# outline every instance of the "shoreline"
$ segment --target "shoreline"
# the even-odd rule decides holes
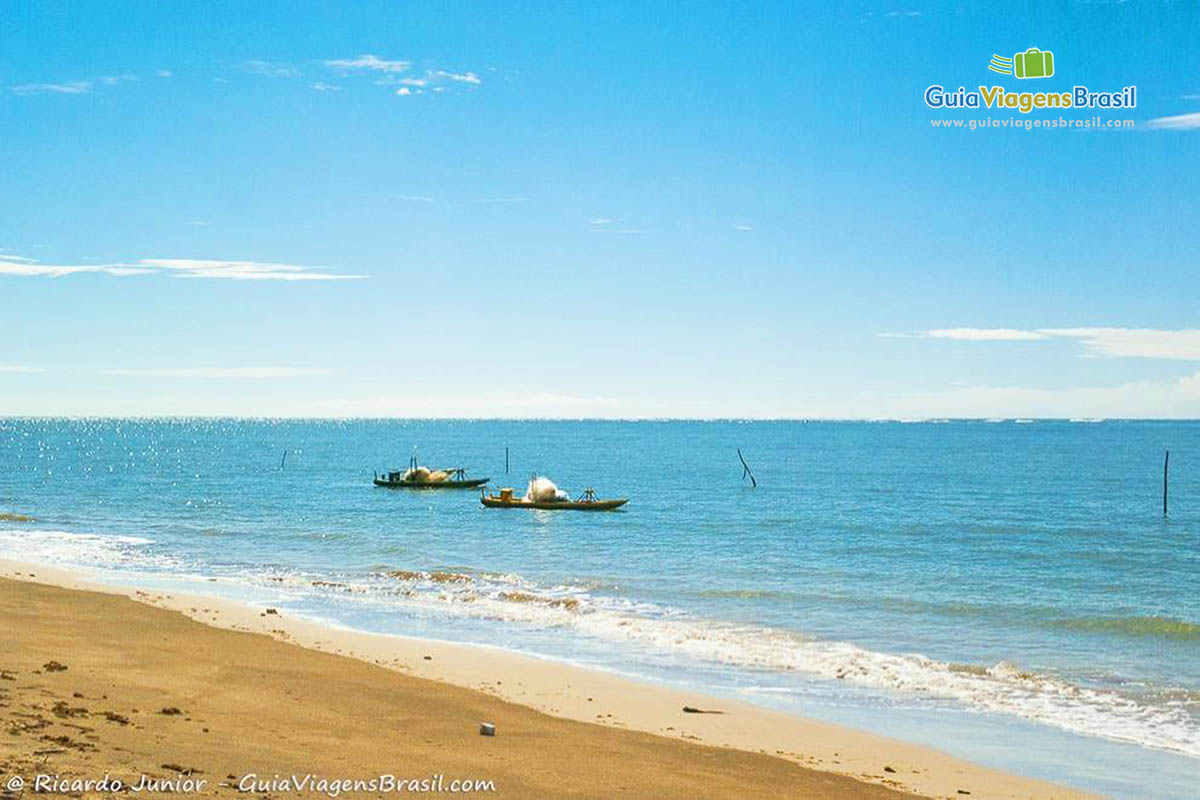
[[[866,791],[869,785],[929,797],[1038,798],[1081,798],[1094,796],[1081,791],[965,762],[929,748],[767,709],[740,701],[646,683],[603,671],[497,648],[356,631],[215,597],[95,583],[82,574],[43,565],[0,559],[0,578],[37,583],[63,589],[124,597],[161,610],[174,612],[215,629],[261,635],[308,650],[354,659],[409,677],[479,693],[565,721],[589,724],[598,732],[651,734],[663,742],[703,749],[703,745],[751,757],[772,757],[813,773],[854,779]],[[723,713],[683,713],[684,706]]]

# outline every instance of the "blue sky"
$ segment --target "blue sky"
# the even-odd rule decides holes
[[[1013,6],[847,3],[824,9],[792,4],[509,4],[0,3],[0,298],[0,414],[164,414],[685,417],[1200,416],[1200,338],[1194,261],[1200,224],[1200,66],[1197,11],[1174,4],[1082,2]],[[1101,116],[1136,121],[1133,130],[933,129],[931,119],[1022,118],[1016,111],[935,112],[922,101],[929,84],[1038,91],[1138,89],[1138,107]],[[1031,47],[1054,51],[1056,76],[1026,82],[988,72],[988,59]],[[1094,111],[1031,114],[1084,120]]]

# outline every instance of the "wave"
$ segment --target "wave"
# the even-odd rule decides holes
[[[75,533],[55,530],[30,530],[0,529],[0,553],[11,559],[39,563],[82,565],[133,566],[147,563],[148,558],[159,566],[176,563],[170,559],[151,558],[139,549],[154,542],[150,539],[134,536]]]
[[[1200,757],[1200,722],[1190,689],[1158,691],[1155,699],[1080,685],[1055,675],[1041,674],[1005,660],[988,665],[938,661],[919,654],[874,651],[846,641],[820,639],[789,630],[698,617],[677,608],[597,592],[586,582],[549,585],[514,574],[456,567],[400,569],[383,565],[375,572],[311,572],[282,568],[248,567],[223,571],[221,580],[286,591],[291,595],[327,603],[360,603],[384,611],[488,621],[565,634],[626,649],[632,661],[669,658],[671,662],[795,676],[956,703],[971,710],[1014,716],[1080,734]],[[0,553],[22,560],[130,569],[162,567],[169,575],[180,567],[156,552],[150,539],[48,531],[0,531]],[[1067,625],[1192,639],[1198,636],[1196,624],[1160,617],[1066,620]]]
[[[1169,617],[1155,616],[1132,616],[1122,617],[1065,618],[1048,620],[1048,624],[1058,627],[1086,631],[1109,632],[1137,636],[1154,636],[1187,641],[1200,641],[1200,624]]]
[[[573,585],[543,586],[515,575],[465,572],[445,573],[434,571],[403,571],[397,587],[394,573],[367,579],[358,592],[368,597],[391,594],[397,604],[437,610],[449,615],[554,629],[685,660],[748,670],[795,674],[862,687],[954,701],[976,710],[1014,716],[1077,733],[1200,757],[1200,723],[1190,709],[1195,705],[1188,690],[1160,693],[1167,701],[1153,704],[1108,690],[1085,687],[1052,675],[1035,673],[1005,660],[989,665],[942,662],[917,654],[878,653],[848,642],[819,639],[791,631],[694,617],[676,609],[592,594]]]

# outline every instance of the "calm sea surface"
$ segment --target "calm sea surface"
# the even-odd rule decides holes
[[[0,420],[0,511],[33,514],[38,523],[0,522],[0,556],[82,568],[104,580],[187,589],[269,604],[347,627],[501,646],[687,686],[922,742],[980,762],[1121,796],[1198,797],[1200,788],[1200,423],[1020,421],[932,423],[105,420],[7,420]],[[546,475],[571,492],[630,497],[626,510],[609,514],[485,510],[473,492],[409,492],[372,487],[372,471],[405,465],[415,449],[422,464],[459,467],[522,491],[531,471]],[[1171,516],[1162,518],[1162,460],[1171,448]],[[756,472],[758,488],[741,479],[738,446]]]

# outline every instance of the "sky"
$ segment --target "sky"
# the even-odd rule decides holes
[[[1200,417],[1200,328],[1196,258],[1200,227],[1200,25],[1190,4],[1135,2],[997,4],[849,2],[817,7],[799,3],[48,3],[0,1],[0,415],[160,415],[689,418]],[[923,99],[929,85],[1021,91],[1137,90],[1136,108],[1088,110],[931,109]],[[1032,48],[1053,52],[1055,76],[1025,80],[988,71],[989,60]],[[935,128],[938,121],[1133,120],[1131,128]]]

